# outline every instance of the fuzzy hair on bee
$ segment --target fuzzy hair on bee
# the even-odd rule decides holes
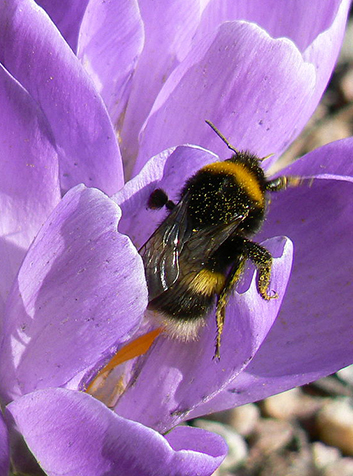
[[[250,239],[261,228],[267,212],[268,194],[298,185],[301,181],[299,177],[283,176],[272,179],[267,179],[261,164],[262,159],[248,152],[236,151],[212,123],[206,121],[233,153],[229,159],[212,163],[204,166],[186,181],[181,191],[178,203],[173,203],[162,189],[156,189],[149,198],[148,207],[155,210],[164,207],[170,212],[139,251],[143,259],[149,295],[148,307],[158,318],[163,329],[172,337],[182,340],[191,340],[196,338],[215,302],[217,330],[214,358],[219,359],[222,332],[224,326],[226,306],[231,292],[241,276],[246,260],[250,260],[257,267],[257,285],[260,296],[265,300],[276,298],[278,294],[270,291],[272,256],[264,247]]]

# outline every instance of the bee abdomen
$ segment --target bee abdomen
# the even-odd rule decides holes
[[[212,296],[215,294],[219,294],[223,288],[225,284],[225,275],[222,273],[214,271],[204,268],[190,281],[189,288],[193,293],[199,294],[203,296]]]
[[[169,335],[182,340],[188,340],[196,338],[199,329],[204,323],[204,317],[208,313],[214,302],[215,295],[219,294],[225,283],[225,276],[221,273],[204,268],[196,274],[190,274],[184,280],[180,281],[156,298],[150,302],[148,308],[157,312],[156,316]]]

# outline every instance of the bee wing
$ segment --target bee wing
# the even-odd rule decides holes
[[[236,230],[246,217],[248,215],[240,215],[234,218],[231,223],[211,226],[202,230],[199,230],[192,235],[185,243],[182,252],[179,257],[180,277],[184,277],[190,273],[196,274],[203,268],[205,263],[212,255]]]
[[[151,300],[165,291],[178,279],[179,273],[179,257],[186,240],[186,235],[190,233],[187,217],[187,194],[183,198],[175,207],[142,247],[139,251],[143,259],[149,290],[149,299]]]
[[[196,272],[203,267],[204,263],[235,230],[244,219],[246,215],[235,216],[231,223],[211,226],[202,230],[192,231],[192,227],[188,220],[187,210],[188,194],[186,194],[143,246],[140,251],[144,264],[149,290],[149,301],[159,296],[173,285],[182,273],[183,277],[190,272]]]

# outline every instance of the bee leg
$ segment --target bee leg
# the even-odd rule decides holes
[[[269,292],[270,281],[272,264],[272,257],[268,250],[260,245],[249,240],[244,239],[244,248],[246,251],[247,256],[256,266],[258,271],[258,275],[257,282],[259,293],[263,299],[267,300],[274,299],[278,297],[277,293],[270,295]]]
[[[266,181],[266,190],[271,192],[275,192],[283,190],[289,187],[294,187],[299,186],[306,183],[309,187],[312,183],[313,179],[307,179],[296,176],[282,176]]]
[[[227,280],[218,298],[216,310],[217,338],[216,338],[215,353],[213,359],[218,361],[220,358],[220,351],[221,339],[225,318],[225,312],[227,303],[231,292],[234,286],[238,281],[243,270],[244,265],[245,261],[243,261],[234,263],[228,275]]]
[[[168,196],[164,190],[160,189],[155,189],[151,194],[148,201],[148,208],[153,209],[161,209],[165,205],[168,210],[172,210],[175,206],[174,202],[170,200],[169,200]]]

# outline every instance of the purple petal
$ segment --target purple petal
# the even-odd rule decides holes
[[[293,240],[295,253],[293,272],[280,315],[254,359],[240,376],[212,401],[196,410],[192,417],[208,412],[215,408],[220,410],[263,398],[295,386],[301,385],[325,376],[353,363],[353,349],[352,304],[353,286],[351,278],[353,272],[352,245],[353,223],[353,206],[351,198],[353,191],[353,166],[352,161],[353,139],[346,139],[315,150],[289,168],[290,173],[322,176],[309,188],[305,187],[289,190],[274,198],[262,235],[285,233]],[[334,176],[335,171],[340,175]]]
[[[131,82],[136,64],[144,43],[144,30],[137,1],[126,0],[116,2],[91,2],[88,7],[81,27],[78,54],[79,58],[94,82],[97,90],[103,98],[113,123],[117,125],[119,117],[126,105],[131,90]]]
[[[186,426],[182,426],[174,428],[174,429],[166,434],[165,438],[174,450],[178,451],[182,450],[199,452],[208,454],[220,462],[223,458],[223,456],[227,451],[224,441],[217,435],[210,432]]]
[[[2,414],[0,414],[0,476],[8,476],[10,463],[9,440],[7,428],[3,418]]]
[[[295,46],[286,39],[274,40],[256,25],[236,22],[230,22],[222,25],[218,30],[196,46],[166,82],[153,107],[141,137],[140,155],[136,167],[141,167],[144,158],[152,156],[159,151],[171,146],[188,142],[204,145],[225,157],[225,146],[217,136],[205,123],[205,119],[211,119],[228,139],[239,149],[247,148],[261,156],[284,149],[293,133],[293,128],[299,116],[309,117],[313,109],[309,100],[315,85],[315,71],[312,65],[305,63]],[[310,106],[310,114],[306,111]]]
[[[77,46],[81,23],[88,4],[90,0],[62,0],[59,2],[54,2],[51,0],[35,0],[48,14],[59,30],[62,35],[75,53],[77,52]]]
[[[39,108],[28,94],[8,73],[0,64],[0,128],[1,132],[0,151],[0,199],[1,221],[0,259],[1,264],[0,292],[1,296],[0,313],[2,318],[4,303],[7,297],[14,278],[25,253],[41,226],[60,199],[60,189],[58,181],[58,163],[56,151],[50,128]]]
[[[70,48],[42,9],[33,2],[25,0],[15,0],[0,4],[0,59],[6,68],[27,90],[43,111],[52,129],[59,153],[62,188],[67,189],[83,181],[88,186],[95,186],[110,194],[116,192],[123,184],[122,168],[120,154],[115,134],[112,125],[102,101],[84,70]]]
[[[126,112],[122,132],[124,157],[135,158],[137,154],[137,138],[140,130],[149,113],[155,99],[169,75],[184,58],[190,49],[195,31],[199,24],[202,6],[198,0],[175,0],[171,2],[155,2],[151,0],[139,1],[145,32],[145,39],[143,51],[139,59],[133,79],[133,85]],[[176,142],[169,145],[177,145]],[[156,153],[164,149],[160,148]]]
[[[347,2],[343,2],[335,20],[327,30],[320,31],[308,50],[302,55],[295,45],[286,38],[274,39],[254,24],[238,22],[223,23],[218,30],[213,30],[197,42],[183,61],[169,77],[156,100],[141,135],[140,153],[135,170],[139,170],[148,157],[168,147],[188,142],[201,144],[219,153],[223,158],[225,153],[220,140],[204,123],[204,119],[211,119],[228,139],[239,149],[246,148],[262,156],[283,151],[298,134],[314,110],[328,81],[341,43],[347,12]],[[325,11],[322,17],[323,21],[317,23],[323,28],[327,26],[328,18],[332,18],[333,8],[329,16]]]
[[[269,302],[263,300],[258,293],[254,272],[249,273],[239,292],[235,292],[228,302],[226,320],[222,341],[220,362],[212,361],[216,331],[213,311],[208,319],[208,325],[201,331],[199,341],[183,343],[161,336],[150,353],[137,366],[138,379],[134,383],[121,398],[115,410],[121,415],[141,422],[160,431],[164,432],[186,418],[193,409],[215,395],[240,373],[253,357],[264,340],[276,317],[284,295],[291,268],[292,254],[291,242],[281,239],[275,239],[265,244],[274,257],[271,287],[277,291],[280,297]],[[158,393],[158,400],[154,397]]]
[[[63,385],[78,373],[97,363],[102,357],[115,351],[117,343],[128,339],[137,327],[147,304],[147,292],[142,261],[128,237],[117,232],[120,211],[116,204],[98,190],[85,188],[81,185],[67,193],[39,233],[25,259],[8,300],[0,362],[1,386],[4,393],[12,397],[38,388]]]
[[[226,454],[226,445],[220,437],[190,428],[177,429],[165,438],[154,431],[136,422],[126,420],[116,415],[101,403],[87,394],[61,389],[48,389],[27,395],[10,404],[8,408],[16,423],[18,430],[23,434],[28,446],[49,476],[85,474],[87,476],[99,474],[133,476],[140,474],[146,476],[159,474],[178,475],[211,475],[221,462]]]
[[[296,175],[304,177],[319,177],[328,179],[339,180],[342,178],[349,180],[353,175],[353,161],[351,160],[351,156],[353,148],[353,138],[348,138],[330,143],[307,154],[285,169],[281,170],[281,174],[290,175]]]
[[[301,2],[295,1],[280,3],[275,0],[268,0],[264,2],[260,0],[254,0],[250,2],[246,0],[239,0],[235,2],[231,0],[213,0],[208,3],[203,13],[199,28],[197,32],[197,39],[207,35],[221,23],[235,19],[255,23],[265,30],[274,38],[286,37],[293,41],[302,53],[314,42],[320,34],[331,28],[335,18],[346,14],[350,4],[350,0],[334,0],[323,4],[320,0],[314,0],[310,2]],[[340,29],[344,32],[344,28]]]

